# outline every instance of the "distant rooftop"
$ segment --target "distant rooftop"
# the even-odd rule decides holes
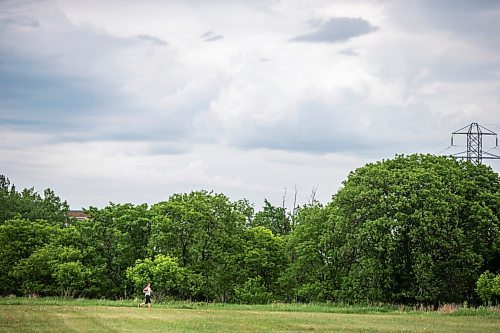
[[[71,210],[66,214],[71,218],[75,218],[78,220],[83,220],[88,219],[88,215],[83,211],[81,210]]]

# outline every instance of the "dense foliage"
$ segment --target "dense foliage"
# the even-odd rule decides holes
[[[476,291],[483,302],[488,305],[494,302],[497,304],[500,297],[500,274],[496,275],[486,270],[479,278],[476,283]]]
[[[144,285],[151,281],[156,298],[248,303],[266,303],[274,301],[318,301],[418,303],[436,304],[446,302],[494,302],[498,300],[498,276],[500,265],[500,177],[488,167],[429,155],[411,155],[367,165],[351,173],[341,188],[325,206],[315,201],[288,213],[284,207],[276,207],[266,200],[258,213],[246,199],[232,203],[225,195],[202,191],[172,195],[168,200],[153,205],[111,204],[101,209],[91,207],[85,210],[89,218],[84,220],[68,219],[68,205],[50,190],[45,190],[43,198],[31,188],[18,192],[5,176],[0,176],[0,294],[81,296],[93,298],[125,298],[140,294]]]

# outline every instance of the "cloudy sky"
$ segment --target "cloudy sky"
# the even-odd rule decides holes
[[[452,131],[476,122],[500,134],[500,1],[281,1],[271,0],[103,1],[49,0],[43,1],[0,0],[0,174],[6,175],[18,187],[52,188],[75,209],[92,206],[103,207],[109,202],[153,203],[168,199],[171,194],[202,189],[225,193],[233,200],[247,198],[261,208],[264,198],[279,206],[286,188],[288,205],[296,188],[298,204],[307,202],[315,188],[316,198],[325,204],[340,187],[350,171],[368,163],[402,154],[420,153],[449,154],[465,150],[465,137],[455,138],[459,147],[448,148]],[[500,155],[494,141],[484,138],[484,149]],[[500,171],[500,161],[489,161],[495,171]]]

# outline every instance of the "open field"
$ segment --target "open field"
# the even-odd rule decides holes
[[[314,307],[310,309],[305,306],[295,311],[285,305],[281,308],[276,306],[200,305],[188,303],[179,303],[147,309],[134,307],[132,302],[116,302],[118,306],[102,305],[95,305],[96,301],[79,302],[75,301],[10,300],[0,299],[0,332],[134,332],[138,331],[161,332],[299,332],[303,331],[318,332],[500,332],[500,314],[493,312],[484,313],[480,315],[461,315],[436,312],[410,311],[392,311],[386,312],[368,311],[364,313],[359,309],[358,313],[343,312],[341,307],[333,308],[332,312],[323,312],[321,307]]]

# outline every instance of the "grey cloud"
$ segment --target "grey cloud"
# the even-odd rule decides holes
[[[201,35],[200,38],[207,38],[215,34],[211,31],[207,31]]]
[[[30,10],[37,16],[37,20],[18,15],[14,10],[4,22],[31,27],[42,27],[41,29],[24,30],[5,28],[0,39],[0,121],[5,125],[22,130],[37,132],[69,133],[73,136],[80,132],[89,132],[87,120],[110,107],[111,101],[120,96],[119,89],[111,82],[98,77],[94,77],[85,70],[87,64],[95,64],[96,58],[100,60],[112,56],[117,49],[135,45],[130,39],[117,38],[92,28],[73,26],[56,6],[49,8],[48,13],[37,11],[37,7]],[[43,23],[49,21],[58,29],[43,29]],[[37,45],[29,46],[35,40]]]
[[[218,40],[223,39],[223,36],[219,35],[215,36],[214,36],[210,38],[205,39],[206,42],[209,42]]]
[[[339,53],[344,55],[353,56],[358,56],[359,54],[355,51],[352,49],[345,49],[338,52]]]
[[[66,76],[54,73],[47,69],[52,67],[52,62],[42,59],[32,59],[17,57],[10,57],[0,53],[0,121],[5,125],[30,131],[47,132],[63,132],[68,131],[74,133],[85,129],[88,124],[86,120],[93,115],[100,114],[99,108],[107,108],[112,97],[109,92],[103,93],[109,88],[98,81],[75,77]]]
[[[262,148],[276,150],[296,151],[311,154],[346,153],[367,156],[392,156],[397,153],[408,153],[422,152],[422,147],[427,145],[438,152],[450,144],[446,143],[450,133],[450,119],[435,119],[430,124],[428,119],[433,119],[433,110],[426,105],[421,103],[410,104],[403,106],[374,106],[361,94],[346,89],[342,94],[342,99],[331,104],[313,100],[305,101],[297,105],[295,109],[286,117],[272,123],[256,123],[249,121],[243,126],[238,127],[238,131],[232,132],[229,141],[231,145],[246,149]],[[445,142],[442,147],[435,142]]]
[[[209,42],[219,40],[224,38],[222,35],[216,34],[212,31],[207,31],[201,35],[200,38],[204,40],[205,42]]]
[[[275,123],[265,124],[248,123],[237,132],[233,133],[232,144],[246,149],[262,148],[304,152],[316,154],[335,152],[369,151],[374,149],[376,143],[368,139],[368,133],[363,133],[358,125],[358,116],[365,107],[361,101],[358,106],[350,102],[351,96],[347,97],[350,93],[346,91],[344,103],[334,105],[327,105],[320,102],[309,100],[298,105],[293,114]]]
[[[427,44],[435,51],[429,53],[421,49],[416,49],[408,51],[407,61],[412,62],[412,66],[406,66],[407,72],[406,79],[414,85],[425,84],[431,82],[449,82],[455,85],[465,83],[491,83],[497,81],[500,65],[500,60],[497,56],[488,54],[492,51],[497,53],[500,48],[500,40],[497,35],[500,30],[500,1],[472,1],[450,0],[434,1],[422,0],[408,5],[401,2],[391,2],[387,7],[388,14],[399,27],[403,31],[407,30],[427,41],[426,36],[434,34],[441,38],[445,38],[451,42],[447,45],[435,44]],[[419,67],[425,68],[428,73],[424,78],[418,78]],[[424,53],[429,60],[425,63],[418,62]],[[466,52],[460,51],[469,48],[475,52]],[[440,55],[432,59],[432,54]]]
[[[394,21],[408,29],[418,31],[426,31],[430,29],[435,29],[447,31],[461,38],[482,44],[482,46],[500,48],[500,40],[497,33],[500,29],[500,2],[481,0],[476,1],[460,0],[444,0],[440,1],[422,0],[423,1],[413,2],[409,7],[407,3],[395,1],[388,4],[387,10]]]
[[[150,141],[170,139],[175,141],[190,135],[194,115],[205,107],[207,96],[198,91],[196,95],[167,108],[157,108],[122,90],[123,86],[127,81],[129,73],[120,71],[120,64],[114,65],[113,60],[120,51],[136,48],[138,40],[160,46],[168,45],[166,41],[147,35],[138,35],[132,38],[119,38],[91,26],[76,26],[66,19],[63,13],[57,7],[48,14],[35,12],[42,23],[50,20],[57,23],[57,29],[38,29],[27,32],[19,33],[19,29],[7,29],[2,32],[2,22],[0,16],[0,77],[0,123],[15,130],[37,133],[56,133],[59,141],[83,142],[95,140],[115,140],[119,141],[136,140],[145,140]],[[27,44],[32,40],[41,40],[40,45],[45,45],[43,52],[25,52]],[[100,67],[117,69],[111,78],[97,71]],[[178,86],[171,86],[161,91],[167,96],[177,91]],[[166,57],[165,61],[169,61],[170,50],[166,47],[163,51]],[[87,65],[93,70],[86,70]],[[169,150],[162,148],[165,153]]]
[[[84,142],[91,140],[129,140],[134,137],[142,139],[146,132],[148,140],[158,140],[168,137],[183,137],[189,130],[179,124],[187,123],[184,118],[178,121],[169,120],[169,112],[165,112],[165,120],[159,129],[157,110],[145,109],[137,106],[137,100],[120,90],[120,81],[103,80],[99,77],[74,71],[75,64],[86,64],[85,59],[75,58],[84,56],[83,51],[78,54],[70,53],[66,55],[76,63],[68,68],[61,68],[58,57],[50,55],[39,55],[23,54],[14,48],[1,48],[4,43],[0,42],[0,124],[14,129],[36,133],[57,133],[59,140]],[[65,38],[81,41],[81,49],[98,49],[102,58],[120,48],[132,47],[136,43],[128,39],[119,39],[106,35],[99,35],[92,31],[72,29],[69,25]],[[5,34],[3,42],[14,40],[17,35]],[[49,38],[45,35],[40,38]]]
[[[34,2],[23,0],[2,0],[0,3],[0,30],[4,29],[9,26],[27,27],[36,28],[40,27],[40,22],[34,18],[30,15],[26,13],[25,8]]]
[[[36,28],[40,27],[40,22],[32,18],[28,17],[23,17],[18,17],[8,18],[1,20],[0,21],[0,25],[3,26],[14,25],[28,27]]]
[[[349,40],[354,37],[362,35],[378,30],[378,28],[373,26],[367,21],[361,18],[339,17],[337,18],[332,18],[328,21],[317,24],[313,23],[313,25],[318,25],[316,31],[306,34],[297,36],[291,39],[291,41],[298,42],[332,43],[337,43]]]
[[[167,143],[161,142],[155,141],[157,142],[148,142],[149,146],[147,150],[147,153],[151,155],[178,155],[187,153],[190,150],[186,147],[175,143]]]
[[[136,38],[143,41],[152,43],[153,44],[160,46],[168,46],[168,43],[165,41],[159,38],[153,36],[141,34],[139,35],[137,35]]]

